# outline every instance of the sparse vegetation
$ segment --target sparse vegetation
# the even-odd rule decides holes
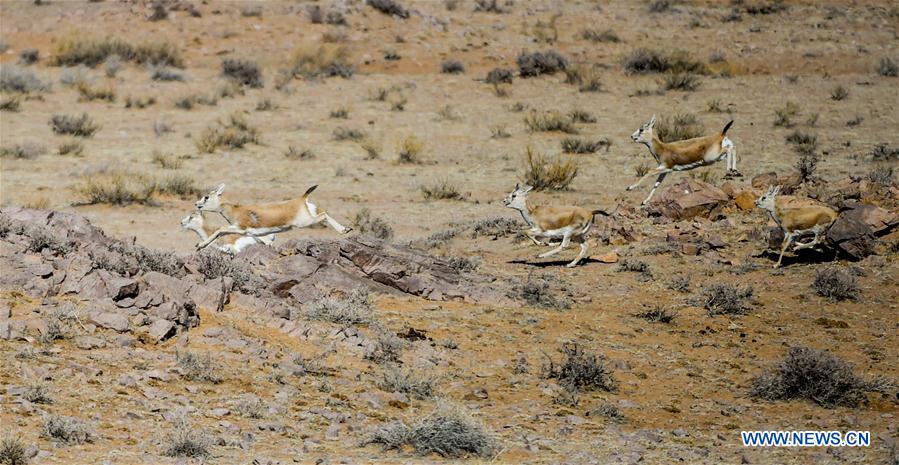
[[[47,153],[47,148],[43,145],[32,143],[25,143],[21,144],[17,144],[6,147],[0,147],[0,158],[29,159],[33,159],[39,156]]]
[[[83,144],[78,140],[72,139],[61,142],[57,149],[59,155],[66,155],[81,156],[83,152],[84,148]]]
[[[257,111],[274,111],[280,108],[279,105],[269,98],[266,97],[257,102],[255,109]]]
[[[621,41],[617,34],[610,29],[600,30],[595,28],[582,29],[579,35],[582,39],[597,43],[617,43]]]
[[[385,14],[399,17],[405,19],[409,17],[409,11],[400,4],[394,0],[366,0],[366,3],[378,11]]]
[[[211,126],[204,130],[195,142],[198,149],[204,153],[213,153],[220,147],[226,147],[232,149],[242,149],[247,143],[259,143],[258,129],[250,125],[242,113],[238,111],[231,114],[228,120],[224,121],[219,121],[217,126]]]
[[[491,137],[497,139],[508,138],[512,136],[506,131],[506,126],[502,124],[498,124],[490,127]]]
[[[586,352],[578,342],[571,342],[563,345],[560,349],[565,358],[561,363],[557,364],[549,356],[547,363],[543,368],[543,377],[549,379],[556,379],[562,387],[571,392],[592,391],[596,390],[613,391],[617,390],[617,384],[610,369],[605,364],[605,360],[602,356]]]
[[[349,115],[349,107],[340,107],[336,109],[329,112],[329,118],[342,119],[348,119]]]
[[[22,65],[27,66],[31,65],[35,63],[39,60],[39,50],[31,48],[22,50],[19,54],[19,61]]]
[[[653,280],[653,276],[650,265],[644,261],[638,260],[623,259],[619,263],[616,269],[617,272],[628,272],[639,273],[637,281],[646,282]]]
[[[563,160],[561,156],[555,157],[549,157],[529,146],[524,153],[525,165],[525,171],[523,177],[523,181],[537,190],[562,190],[567,189],[578,173],[578,162],[573,158],[568,158]]]
[[[177,362],[184,378],[190,381],[205,382],[215,384],[220,384],[223,380],[221,374],[222,370],[213,360],[210,354],[199,355],[192,352],[176,353]]]
[[[398,362],[402,351],[406,346],[406,342],[395,334],[376,324],[376,336],[374,340],[374,344],[367,347],[364,358],[379,364],[394,363]]]
[[[360,234],[371,236],[383,240],[390,240],[394,233],[392,227],[385,221],[378,217],[372,217],[371,212],[368,208],[364,208],[357,212],[352,220],[353,227],[358,230]]]
[[[741,290],[731,284],[718,283],[705,286],[702,288],[702,303],[709,316],[722,315],[720,314],[733,315],[740,315],[748,313],[751,309],[749,302],[753,295],[753,288],[748,286]]]
[[[690,276],[676,276],[671,280],[667,284],[668,289],[674,290],[678,292],[685,293],[690,292],[691,278]]]
[[[20,98],[16,95],[4,97],[0,100],[0,111],[16,112],[20,111]]]
[[[815,279],[812,286],[815,290],[817,294],[832,301],[859,300],[860,290],[854,275],[845,272],[836,268],[826,268],[816,272]]]
[[[419,164],[423,163],[422,155],[423,155],[424,144],[418,138],[413,135],[411,135],[399,142],[397,149],[399,163],[410,164]]]
[[[87,83],[87,81],[79,81],[75,86],[79,94],[79,101],[89,101],[100,100],[110,102],[114,102],[116,98],[116,93],[114,88],[110,86],[94,87]]]
[[[44,418],[44,422],[40,437],[67,444],[81,444],[87,442],[92,442],[92,435],[85,424],[74,418],[55,415],[51,415]]]
[[[5,465],[27,465],[29,461],[28,455],[28,451],[25,445],[19,437],[15,437],[8,435],[3,438],[0,442],[0,464]]]
[[[33,71],[13,65],[4,65],[0,67],[0,91],[4,92],[37,93],[49,90],[50,85],[42,81]]]
[[[150,106],[154,105],[156,102],[156,98],[152,96],[137,97],[127,96],[125,102],[125,108],[132,108],[143,109]],[[190,102],[186,105],[192,106],[194,102]],[[180,105],[177,102],[176,106]],[[184,104],[183,102],[181,108]]]
[[[245,85],[254,88],[259,88],[263,87],[262,73],[257,63],[251,60],[235,59],[224,59],[222,62],[222,74],[227,78],[241,85]]]
[[[530,132],[540,132],[538,131],[548,132],[557,131],[569,134],[577,134],[578,130],[575,128],[571,119],[567,118],[557,111],[550,111],[540,112],[533,110],[524,117],[524,122]]]
[[[150,70],[150,75],[152,80],[157,81],[169,82],[176,81],[180,82],[185,80],[184,74],[165,66],[153,66]]]
[[[866,397],[865,392],[872,389],[871,385],[853,373],[853,366],[826,351],[821,351],[806,347],[791,347],[783,359],[751,380],[750,396],[766,400],[786,400],[801,399],[810,401],[827,408],[839,406],[854,407],[865,401]]]
[[[461,74],[465,72],[465,66],[461,61],[453,59],[446,59],[441,64],[441,72],[445,74]]]
[[[788,128],[796,126],[792,119],[798,115],[800,110],[799,105],[789,100],[782,108],[775,110],[775,116],[774,127],[784,127]]]
[[[308,44],[300,46],[295,50],[291,59],[290,75],[295,77],[299,76],[309,79],[338,76],[345,78],[353,77],[354,69],[349,63],[349,50],[345,45],[323,43],[316,45]]]
[[[380,157],[381,150],[381,146],[373,141],[367,139],[360,142],[360,147],[365,151],[367,160],[374,160]]]
[[[787,143],[791,144],[796,152],[800,154],[810,154],[816,151],[817,147],[817,135],[811,133],[807,133],[799,130],[796,130],[787,135],[785,139]]]
[[[307,15],[311,23],[316,24],[347,25],[346,19],[340,11],[334,10],[325,12],[319,5],[312,5],[307,10]]]
[[[575,108],[570,111],[567,115],[570,120],[575,123],[595,123],[597,120],[595,116],[591,113],[587,111],[581,109]]]
[[[500,6],[500,0],[475,0],[475,7],[473,11],[478,12],[487,12],[499,14],[508,13],[505,9]]]
[[[56,114],[52,116],[50,122],[53,132],[59,134],[66,134],[81,137],[90,137],[100,129],[99,125],[95,124],[92,118],[86,112],[80,116],[64,115]]]
[[[190,458],[205,457],[209,456],[209,448],[213,441],[204,433],[194,430],[186,420],[182,419],[175,422],[174,431],[170,432],[166,439],[167,445],[162,454],[169,457],[186,457]]]
[[[566,138],[561,141],[561,148],[566,153],[572,153],[583,154],[594,153],[604,147],[606,152],[608,152],[612,142],[607,138],[600,139],[593,141],[575,138]]]
[[[543,52],[532,52],[534,53],[522,52],[517,59],[517,63],[521,77],[535,77],[544,74],[553,74],[560,71],[563,71],[568,68],[569,64],[568,60],[558,52],[554,50],[548,50]]]
[[[315,158],[315,154],[311,149],[305,148],[301,149],[294,146],[290,145],[284,153],[284,156],[289,159],[296,160],[306,160],[310,159]]]
[[[458,188],[448,180],[444,179],[436,181],[432,184],[428,185],[421,185],[420,187],[423,197],[427,200],[464,200],[464,195],[458,191]]]
[[[397,392],[409,395],[417,399],[430,399],[433,395],[433,389],[434,379],[427,377],[419,377],[411,370],[404,370],[393,364],[385,365],[383,372],[383,377],[379,385],[382,390],[389,392]]]
[[[681,73],[704,74],[708,71],[705,64],[692,58],[687,52],[680,50],[665,52],[644,48],[639,48],[626,56],[622,61],[622,65],[626,74],[671,73]]]
[[[141,64],[164,65],[182,68],[184,63],[181,54],[175,46],[167,42],[151,42],[135,45],[118,38],[109,37],[101,39],[79,36],[74,36],[59,40],[52,63],[57,66],[73,66],[82,65],[93,67],[102,63],[110,57],[116,55],[122,60]]]
[[[459,407],[441,404],[435,411],[411,426],[401,422],[395,423],[380,428],[362,445],[381,444],[385,450],[400,449],[407,445],[411,446],[417,454],[424,456],[433,453],[449,458],[459,458],[467,456],[490,457],[494,454],[498,447],[495,441],[482,425],[474,420]]]
[[[495,68],[490,70],[486,76],[485,82],[489,84],[512,83],[513,81],[514,71],[509,69],[501,68]]]
[[[513,296],[523,300],[529,305],[537,307],[560,310],[564,310],[570,308],[571,302],[563,298],[557,298],[553,293],[546,279],[533,277],[529,277],[524,283],[517,285],[513,288]]]
[[[657,137],[664,142],[670,142],[688,139],[698,137],[703,135],[707,132],[696,115],[689,113],[680,113],[670,117],[660,117],[653,128]]]
[[[883,166],[873,168],[870,172],[866,174],[865,179],[875,184],[885,187],[890,187],[895,184],[894,173],[894,168],[892,167]]]
[[[158,150],[154,150],[152,156],[152,162],[160,167],[164,169],[176,169],[180,168],[183,164],[183,160],[177,157],[170,153],[164,153]]]
[[[662,83],[664,90],[674,90],[690,92],[694,91],[700,86],[700,80],[695,75],[683,73],[667,74],[663,79]]]
[[[307,304],[305,315],[310,319],[346,325],[368,324],[372,322],[374,318],[368,293],[361,291],[352,291],[342,298],[332,297],[325,297]]]
[[[663,307],[654,307],[654,308],[646,310],[635,315],[650,322],[657,323],[672,324],[678,313],[669,310]]]
[[[832,100],[841,101],[847,98],[850,92],[844,86],[840,85],[833,89],[830,95]]]
[[[876,67],[876,69],[879,75],[887,77],[895,77],[899,76],[899,65],[889,57],[881,58]]]
[[[365,133],[359,130],[351,128],[343,127],[342,126],[334,129],[332,133],[333,140],[341,141],[348,140],[355,141],[359,141],[365,138]]]

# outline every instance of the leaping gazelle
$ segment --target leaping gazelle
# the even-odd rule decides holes
[[[202,249],[221,236],[233,234],[256,237],[283,232],[295,228],[303,228],[324,222],[340,233],[345,234],[353,230],[340,224],[326,213],[317,211],[307,198],[318,186],[312,186],[300,197],[276,203],[242,205],[223,202],[221,196],[226,186],[222,184],[199,200],[196,204],[197,210],[222,213],[230,224],[219,229],[197,245],[197,249]]]
[[[756,206],[767,211],[771,217],[783,231],[784,238],[778,260],[774,268],[780,267],[784,253],[795,239],[804,234],[813,233],[815,238],[806,243],[797,243],[793,250],[799,250],[812,247],[822,242],[822,237],[839,215],[835,210],[823,205],[807,205],[791,208],[784,208],[778,205],[775,200],[782,186],[769,186],[768,192],[755,201]]]
[[[602,210],[589,210],[574,206],[530,206],[527,201],[527,195],[534,188],[528,185],[522,186],[516,184],[515,189],[505,197],[504,202],[506,207],[518,210],[530,228],[524,232],[535,245],[556,245],[551,240],[559,238],[560,244],[556,248],[538,255],[538,258],[545,258],[555,254],[568,247],[571,241],[580,244],[580,252],[574,260],[566,265],[568,268],[576,266],[587,254],[588,248],[585,235],[593,225],[594,215],[599,214],[609,217],[609,213]]]
[[[670,172],[691,170],[695,168],[710,165],[727,157],[727,165],[728,175],[739,176],[736,166],[736,152],[733,142],[726,137],[726,133],[733,123],[732,119],[724,127],[720,134],[699,137],[667,143],[661,141],[654,133],[653,129],[656,119],[654,114],[651,119],[632,134],[632,140],[636,143],[640,143],[646,145],[654,159],[658,162],[659,166],[645,175],[636,183],[628,187],[628,191],[635,189],[646,179],[654,175],[658,176],[654,185],[648,196],[640,205],[646,205],[654,194],[661,183]]]
[[[272,244],[275,239],[275,234],[257,237],[247,236],[239,236],[233,235],[227,238],[223,239],[224,243],[218,247],[222,251],[231,255],[237,254],[244,249],[249,246],[257,243],[267,245]],[[194,231],[202,240],[206,240],[214,232],[207,223],[203,211],[197,210],[181,220],[182,229]]]

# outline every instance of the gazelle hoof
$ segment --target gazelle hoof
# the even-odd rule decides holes
[[[577,262],[573,262],[565,265],[566,268],[573,268],[577,266],[578,264]]]

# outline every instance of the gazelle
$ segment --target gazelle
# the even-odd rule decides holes
[[[238,253],[250,245],[258,243],[266,245],[272,244],[275,239],[275,234],[268,234],[270,235],[257,237],[232,235],[223,239],[225,243],[219,246],[220,250],[232,255]],[[206,240],[214,231],[206,224],[204,212],[198,210],[193,212],[188,216],[181,220],[182,229],[194,231],[202,240]]]
[[[655,115],[631,135],[633,142],[646,145],[654,159],[658,162],[659,166],[645,175],[636,183],[628,187],[628,191],[635,189],[647,178],[654,175],[658,175],[655,183],[647,198],[640,205],[646,205],[654,194],[661,183],[670,172],[691,170],[698,167],[710,165],[726,157],[728,174],[732,176],[739,176],[736,166],[736,152],[733,142],[724,135],[733,123],[733,119],[726,124],[720,134],[699,137],[667,143],[661,141],[654,133],[653,129],[656,119]]]
[[[580,252],[574,260],[565,266],[574,267],[586,256],[588,248],[585,236],[592,226],[595,214],[610,215],[602,210],[589,210],[574,206],[530,206],[527,201],[527,195],[534,188],[527,185],[522,186],[516,184],[515,189],[505,197],[504,203],[506,207],[518,210],[530,228],[524,232],[536,245],[556,245],[551,243],[552,239],[560,239],[560,244],[552,250],[539,254],[537,258],[545,258],[555,254],[568,247],[571,240],[580,245]]]
[[[755,201],[756,206],[767,211],[771,217],[784,232],[784,238],[778,260],[774,268],[780,267],[784,253],[796,237],[809,233],[814,233],[814,239],[807,243],[798,243],[794,250],[798,250],[813,247],[822,241],[822,236],[838,217],[838,212],[824,205],[807,205],[791,208],[785,208],[778,206],[775,200],[780,191],[782,186],[769,186],[768,192]]]
[[[226,185],[222,184],[195,203],[198,211],[220,212],[230,224],[217,230],[196,246],[201,250],[222,235],[239,235],[257,237],[281,232],[296,228],[302,228],[324,222],[344,235],[352,230],[340,224],[326,213],[317,211],[307,198],[318,186],[312,186],[300,197],[276,203],[242,205],[223,202],[221,197]]]

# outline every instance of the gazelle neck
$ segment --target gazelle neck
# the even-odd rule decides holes
[[[651,136],[651,142],[644,142],[654,159],[658,162],[661,162],[659,154],[660,150],[665,144],[653,133]]]
[[[536,224],[531,215],[531,207],[526,199],[524,203],[524,208],[518,208],[518,209],[522,216],[524,220],[529,226],[534,227]]]

